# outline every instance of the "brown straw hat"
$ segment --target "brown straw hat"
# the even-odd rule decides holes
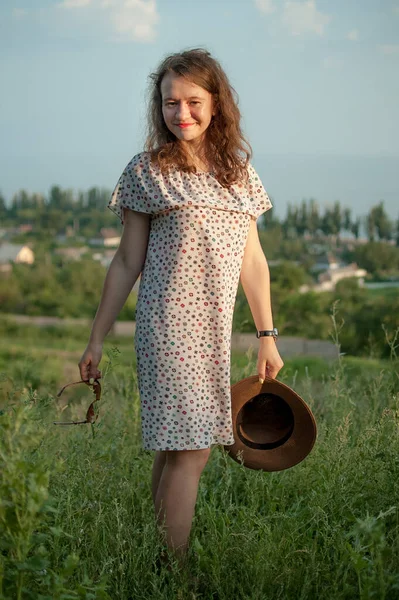
[[[277,380],[267,377],[262,385],[257,374],[241,380],[231,386],[232,415],[235,444],[223,447],[236,462],[243,462],[245,467],[267,471],[278,471],[290,468],[303,460],[310,452],[315,442],[317,432],[315,419],[310,409],[301,397],[288,386]]]

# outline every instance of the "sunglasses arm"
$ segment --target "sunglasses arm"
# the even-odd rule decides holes
[[[97,417],[94,411],[94,403],[100,400],[101,396],[101,385],[97,378],[92,384],[87,381],[82,380],[74,382],[67,384],[57,393],[57,397],[60,397],[64,390],[71,385],[75,385],[84,383],[88,385],[93,387],[93,392],[95,395],[95,399],[90,405],[87,411],[86,416],[86,420],[82,421],[60,422],[53,422],[53,424],[64,425],[83,424],[90,423],[94,423]]]

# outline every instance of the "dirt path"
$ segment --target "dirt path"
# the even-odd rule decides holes
[[[290,336],[281,336],[278,340],[278,345],[279,351],[283,357],[305,356],[316,356],[329,360],[335,360],[338,356],[338,351],[335,345],[329,341]],[[51,325],[62,326],[72,326],[74,325],[90,327],[92,321],[88,319],[63,319],[56,317],[49,317],[5,314],[4,316],[9,319],[21,324],[32,324],[42,327]],[[259,346],[259,342],[254,333],[237,333],[233,332],[231,342],[232,349],[245,352],[252,346],[256,352]],[[116,321],[111,329],[110,334],[121,336],[129,336],[133,338],[136,325],[135,321]]]

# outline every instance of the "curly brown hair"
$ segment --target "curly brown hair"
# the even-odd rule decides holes
[[[196,167],[187,164],[185,152],[180,142],[167,127],[163,118],[162,107],[161,82],[167,73],[172,72],[187,79],[212,94],[217,110],[206,131],[205,146],[205,157],[212,166],[216,178],[223,187],[228,187],[238,180],[247,181],[248,174],[247,167],[249,160],[252,156],[252,149],[242,132],[240,124],[241,115],[238,106],[238,95],[230,83],[219,62],[205,49],[196,48],[167,56],[161,63],[156,71],[149,76],[150,81],[147,126],[147,138],[145,144],[145,150],[150,153],[152,161],[165,173],[173,167],[185,172],[196,173]]]

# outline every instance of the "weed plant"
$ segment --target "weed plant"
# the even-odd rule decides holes
[[[174,562],[171,573],[156,563],[162,546],[157,533],[151,496],[151,470],[154,452],[142,450],[137,378],[135,370],[121,369],[121,354],[115,346],[106,352],[98,421],[92,425],[58,427],[52,424],[87,408],[91,396],[67,407],[55,398],[59,386],[50,393],[39,392],[32,386],[19,389],[19,394],[9,394],[0,415],[0,599],[70,600],[75,598],[124,600],[175,599],[264,600],[370,600],[396,600],[399,596],[399,391],[398,362],[394,355],[389,363],[348,360],[343,356],[334,365],[306,359],[288,360],[280,378],[299,392],[314,411],[318,426],[318,437],[313,450],[302,463],[286,471],[270,473],[251,470],[232,460],[222,447],[214,446],[201,479],[191,537],[188,568],[183,573]],[[256,356],[251,352],[232,364],[232,383],[256,372]]]

